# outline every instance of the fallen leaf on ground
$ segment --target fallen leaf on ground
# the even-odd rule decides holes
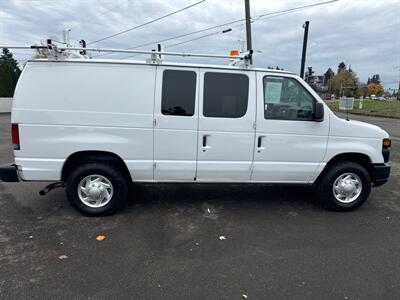
[[[101,241],[105,240],[106,237],[103,235],[98,235],[96,238],[97,241]]]

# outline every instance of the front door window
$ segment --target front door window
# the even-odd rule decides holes
[[[266,76],[263,78],[264,94],[264,118],[267,119],[292,120],[298,120],[309,121],[313,120],[313,113],[315,104],[315,100],[305,88],[295,79],[272,76]]]

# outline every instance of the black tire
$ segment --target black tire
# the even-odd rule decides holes
[[[341,161],[330,166],[327,170],[322,173],[316,183],[316,190],[318,198],[322,204],[322,205],[331,210],[338,211],[350,211],[355,209],[362,205],[368,198],[371,188],[371,177],[365,167],[357,163],[349,161]],[[348,203],[344,203],[335,198],[333,190],[333,186],[337,178],[341,175],[346,173],[352,173],[358,176],[362,183],[362,187],[360,195],[355,199]]]
[[[77,209],[81,214],[92,216],[103,216],[112,214],[123,207],[127,201],[129,192],[129,182],[123,171],[119,170],[120,169],[112,164],[99,163],[89,163],[78,166],[68,177],[66,189],[67,197],[73,207]],[[113,190],[112,196],[108,203],[101,207],[90,207],[81,200],[78,194],[78,184],[86,177],[94,174],[103,176],[112,184]]]

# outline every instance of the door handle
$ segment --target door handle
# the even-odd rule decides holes
[[[257,147],[260,148],[261,148],[262,144],[262,142],[263,136],[259,136],[258,138]]]
[[[202,146],[203,152],[206,152],[206,149],[208,149],[211,147],[207,145],[208,140],[207,142],[207,140],[210,135],[203,135],[202,140]]]
[[[261,149],[264,149],[264,147],[262,147],[262,141],[264,137],[265,139],[265,136],[259,136],[257,141],[257,145],[258,151],[259,153]]]

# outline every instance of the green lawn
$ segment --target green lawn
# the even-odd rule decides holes
[[[388,101],[366,100],[363,101],[363,108],[359,110],[359,102],[357,99],[354,103],[354,107],[353,110],[349,110],[349,113],[356,114],[375,116],[393,118],[400,118],[400,101],[396,100]],[[334,111],[339,111],[339,105],[339,101],[330,102],[332,101],[326,101],[329,107]],[[346,110],[340,110],[344,112]]]

